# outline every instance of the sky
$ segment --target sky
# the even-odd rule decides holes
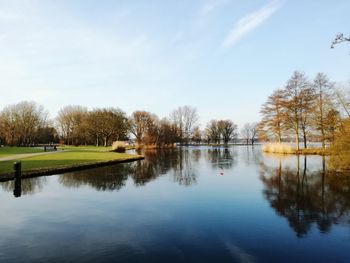
[[[331,50],[330,45],[336,34],[340,32],[350,36],[350,0],[151,0],[65,0],[0,0],[0,108],[25,100],[36,101],[49,111],[52,119],[64,105],[82,105],[91,109],[99,107],[119,107],[129,115],[136,110],[145,110],[166,118],[171,111],[179,106],[188,105],[197,108],[202,126],[211,119],[230,119],[241,126],[247,122],[254,122],[260,119],[259,112],[261,105],[276,88],[283,87],[294,70],[304,71],[311,79],[319,72],[325,72],[332,81],[345,82],[350,79],[350,44],[342,44]]]

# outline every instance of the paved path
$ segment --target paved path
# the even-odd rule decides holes
[[[6,161],[17,160],[21,159],[26,158],[37,156],[44,155],[53,154],[62,151],[54,151],[50,152],[43,152],[35,153],[21,154],[17,154],[4,157],[0,157],[0,161]]]

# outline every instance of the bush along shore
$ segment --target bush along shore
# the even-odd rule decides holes
[[[5,181],[14,179],[15,176],[13,168],[14,162],[20,161],[22,170],[21,174],[21,178],[27,178],[45,175],[49,175],[85,169],[110,165],[119,163],[136,161],[145,158],[141,155],[111,152],[109,148],[91,147],[68,147],[64,150],[60,150],[56,153],[44,155],[38,155],[21,159],[15,159],[8,161],[0,161],[0,181]]]
[[[326,148],[325,149],[321,148],[306,148],[297,150],[296,148],[289,144],[281,143],[271,143],[267,144],[262,145],[262,151],[266,153],[287,154],[291,154],[312,155],[321,155],[325,156],[326,155],[330,155],[331,153],[330,149]]]

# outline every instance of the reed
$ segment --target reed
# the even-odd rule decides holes
[[[263,152],[272,153],[289,154],[296,154],[296,149],[292,146],[290,144],[280,143],[267,143],[269,144],[265,144],[262,146],[262,150]]]
[[[112,150],[116,152],[123,153],[126,151],[126,143],[123,141],[116,141],[114,142],[113,142],[112,146]]]

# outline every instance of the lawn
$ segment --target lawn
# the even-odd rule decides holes
[[[11,156],[12,155],[19,154],[36,153],[45,151],[41,148],[31,147],[11,147],[5,146],[7,147],[0,147],[0,158],[3,157]]]
[[[58,167],[76,165],[86,163],[92,163],[108,161],[116,160],[120,160],[129,159],[137,156],[132,154],[109,152],[103,147],[105,150],[95,147],[96,148],[88,147],[66,147],[65,150],[55,153],[54,153],[26,158],[21,159],[22,165],[22,171],[29,171],[33,169],[39,169],[56,168]],[[0,161],[0,174],[11,173],[14,161]]]
[[[95,146],[90,145],[86,146],[61,146],[57,148],[64,150],[77,151],[95,151],[104,152],[108,152],[112,150],[112,147],[110,146],[106,147],[102,146],[97,147]],[[130,146],[126,146],[126,150],[135,148],[131,146]]]
[[[110,145],[109,147],[99,146],[100,147],[93,146],[87,145],[89,146],[62,146],[58,147],[58,149],[70,151],[79,152],[91,151],[98,152],[108,152],[112,150],[112,148]]]

